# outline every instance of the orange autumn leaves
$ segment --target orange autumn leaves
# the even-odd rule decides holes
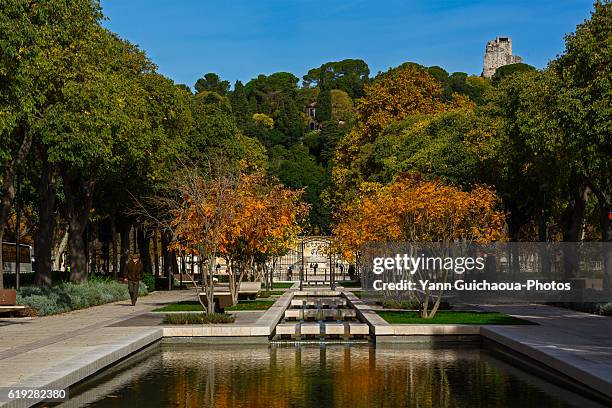
[[[176,247],[187,252],[215,254],[222,257],[233,257],[237,251],[248,254],[263,253],[273,253],[287,247],[295,236],[301,232],[300,221],[308,212],[308,206],[300,201],[302,191],[291,190],[274,180],[269,180],[262,171],[249,174],[243,173],[236,177],[220,176],[210,180],[200,177],[186,184],[182,190],[184,203],[174,211],[173,223],[177,236]]]
[[[445,185],[438,180],[426,180],[417,175],[403,175],[390,185],[362,184],[359,198],[353,203],[344,206],[334,232],[338,239],[339,250],[348,258],[364,244],[370,242],[411,241],[448,242],[463,240],[484,243],[502,239],[504,235],[504,213],[495,210],[495,191],[486,186],[475,186],[470,192],[463,191],[453,186]]]

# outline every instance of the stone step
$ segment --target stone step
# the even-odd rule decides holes
[[[327,335],[336,335],[343,336],[345,333],[345,325],[342,323],[327,323],[323,325],[324,329],[324,334]]]
[[[285,320],[351,320],[356,318],[356,314],[355,310],[349,309],[304,309],[306,310],[298,309],[287,309],[284,313]]]
[[[291,324],[281,323],[276,326],[276,335],[279,336],[284,335],[288,335],[292,336],[297,334],[297,324]]]
[[[369,335],[369,327],[367,324],[359,323],[348,323],[349,329],[349,334],[352,336],[365,336]]]
[[[307,335],[320,335],[321,333],[321,328],[319,324],[317,323],[302,323],[300,326],[300,333],[302,336]]]
[[[316,307],[320,307],[324,308],[329,307],[346,307],[347,304],[346,299],[341,298],[335,299],[333,298],[329,299],[326,298],[322,299],[291,299],[291,307],[309,307],[311,308]]]

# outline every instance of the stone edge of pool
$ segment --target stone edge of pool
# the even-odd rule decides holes
[[[173,327],[155,328],[143,326],[140,332],[120,341],[93,349],[88,355],[75,357],[60,367],[49,367],[13,387],[32,387],[40,389],[65,389],[89,377],[158,341],[191,342],[207,342],[217,344],[248,344],[267,343],[273,334],[276,326],[283,318],[284,312],[290,304],[297,288],[293,287],[278,299],[254,324],[241,326],[215,325],[196,327]],[[355,309],[358,316],[370,329],[370,335],[377,345],[421,342],[485,340],[502,346],[526,358],[537,362],[582,384],[606,398],[612,399],[612,381],[605,377],[595,375],[580,368],[576,361],[567,360],[545,348],[537,346],[498,326],[460,325],[390,325],[371,308],[350,292],[340,289],[350,305]],[[0,407],[28,407],[41,402],[28,400],[0,401]]]

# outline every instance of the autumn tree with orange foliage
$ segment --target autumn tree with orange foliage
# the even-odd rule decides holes
[[[383,130],[389,125],[415,115],[438,113],[458,108],[473,107],[474,105],[467,97],[455,94],[450,102],[445,102],[442,97],[443,91],[441,83],[420,66],[408,63],[378,75],[372,83],[365,86],[365,96],[359,100],[357,107],[357,125],[339,143],[336,150],[336,161],[332,176],[334,183],[334,190],[329,191],[329,201],[344,202],[348,200],[363,180],[363,175],[367,173],[367,163],[361,163],[361,152],[378,137]]]
[[[197,168],[184,168],[182,174],[175,182],[174,190],[163,199],[162,206],[166,208],[170,218],[166,223],[165,228],[173,232],[173,240],[171,247],[184,253],[197,255],[200,261],[200,270],[203,276],[201,289],[195,282],[193,276],[189,275],[198,292],[202,291],[206,294],[207,304],[204,304],[198,293],[198,299],[208,313],[214,313],[214,275],[216,271],[216,259],[219,253],[225,227],[234,220],[234,208],[238,193],[240,175],[221,168],[214,168],[210,163],[207,170],[204,174]]]
[[[237,303],[238,291],[241,282],[249,275],[254,279],[262,276],[262,269],[269,258],[278,255],[289,248],[301,231],[301,221],[308,213],[308,205],[300,201],[302,190],[291,190],[274,179],[269,179],[262,171],[251,174],[243,174],[240,178],[232,206],[232,215],[231,220],[223,225],[219,250],[219,254],[227,261],[230,287],[233,303]]]
[[[207,305],[203,305],[207,311],[214,311],[214,275],[216,271],[216,257],[222,257],[227,261],[230,287],[233,303],[237,302],[238,290],[241,281],[249,274],[255,275],[255,258],[264,259],[290,246],[294,239],[301,231],[300,223],[308,211],[308,206],[300,201],[302,191],[287,188],[274,179],[270,179],[261,171],[250,173],[243,171],[238,174],[228,173],[201,175],[193,170],[180,184],[178,197],[171,211],[172,218],[170,225],[175,234],[174,247],[188,254],[194,254],[206,260],[205,277],[202,289],[207,298]]]
[[[435,242],[446,244],[458,241],[467,242],[486,243],[499,240],[504,238],[504,213],[495,209],[496,201],[495,191],[488,186],[476,186],[470,191],[463,191],[453,186],[443,184],[438,180],[427,180],[415,174],[401,176],[389,185],[366,183],[362,184],[358,199],[343,208],[333,234],[337,236],[337,247],[347,259],[351,259],[363,244],[374,242]],[[427,310],[431,293],[424,293],[420,300],[422,307],[422,318],[433,318],[441,301],[441,292],[436,296],[432,309]]]

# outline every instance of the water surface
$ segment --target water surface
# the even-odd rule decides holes
[[[264,407],[268,408],[283,407],[470,407],[578,407],[597,406],[573,393],[544,381],[498,359],[486,349],[478,347],[433,348],[420,346],[409,346],[398,348],[374,348],[368,345],[295,345],[246,347],[232,346],[173,345],[161,344],[140,353],[71,391],[71,400],[61,406],[72,407]]]

